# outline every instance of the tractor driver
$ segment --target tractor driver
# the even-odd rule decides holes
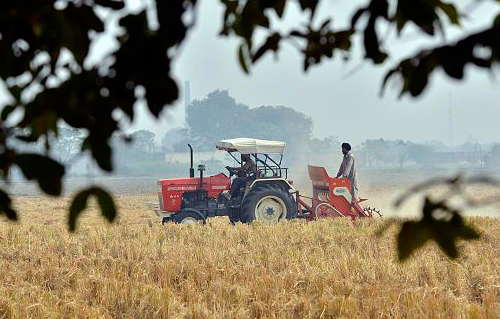
[[[358,189],[356,168],[356,164],[354,155],[350,152],[351,150],[351,145],[348,143],[342,143],[341,147],[342,149],[342,153],[344,154],[342,163],[341,164],[338,173],[336,177],[338,178],[342,177],[348,179],[351,185],[351,191],[353,204],[358,203],[358,194],[359,190]]]
[[[241,154],[241,158],[243,165],[240,167],[233,167],[225,166],[232,174],[236,174],[238,177],[235,178],[231,184],[231,186],[229,194],[231,199],[236,197],[240,190],[245,184],[247,180],[248,174],[253,173],[257,173],[257,166],[251,158],[249,154]]]

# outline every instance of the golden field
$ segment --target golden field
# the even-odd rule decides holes
[[[293,221],[271,226],[257,224],[231,226],[225,218],[212,219],[206,226],[162,225],[144,203],[155,200],[154,196],[138,195],[124,195],[115,197],[121,212],[118,221],[110,226],[101,218],[95,205],[90,206],[79,221],[77,233],[68,233],[65,217],[70,200],[33,196],[17,196],[14,201],[22,220],[15,224],[0,218],[0,318],[263,318],[500,318],[500,220],[478,216],[468,220],[484,234],[480,241],[468,243],[461,242],[462,254],[458,260],[450,261],[433,245],[427,246],[404,264],[397,263],[394,236],[398,227],[393,227],[380,238],[373,235],[383,221],[378,219],[355,222],[340,219],[311,222]]]

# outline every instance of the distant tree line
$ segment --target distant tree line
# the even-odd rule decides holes
[[[339,143],[335,137],[331,136],[319,139],[313,137],[314,122],[310,117],[289,107],[281,106],[263,106],[252,108],[246,105],[239,103],[231,96],[227,90],[217,90],[210,93],[203,99],[193,101],[187,109],[187,128],[170,130],[164,137],[162,143],[165,147],[177,152],[185,152],[187,143],[191,144],[198,151],[214,151],[217,140],[241,137],[248,137],[260,139],[285,141],[287,143],[286,152],[286,161],[299,160],[312,151],[320,149],[328,150],[338,147]]]
[[[115,161],[118,173],[130,174],[162,172],[181,173],[186,172],[187,155],[178,162],[164,163],[168,153],[188,153],[187,143],[191,144],[195,151],[195,160],[214,170],[221,169],[228,164],[216,159],[203,160],[200,162],[197,158],[196,153],[207,152],[216,153],[215,144],[219,139],[241,137],[249,137],[285,141],[287,145],[285,160],[286,165],[305,165],[317,157],[317,164],[330,165],[329,158],[340,156],[340,141],[335,137],[316,138],[312,136],[313,121],[303,114],[286,107],[261,107],[254,109],[246,108],[249,114],[241,113],[241,127],[234,125],[237,118],[230,117],[231,124],[221,124],[222,116],[216,122],[202,121],[202,117],[210,118],[210,106],[197,104],[201,109],[199,114],[188,118],[188,123],[198,123],[194,127],[172,129],[165,134],[160,143],[157,143],[155,134],[146,130],[135,131],[127,137],[127,141],[117,136],[112,139],[116,150]],[[480,144],[469,140],[452,149],[439,140],[420,143],[410,141],[378,139],[368,139],[358,145],[353,145],[360,167],[372,169],[395,168],[429,168],[443,166],[455,166],[460,165],[500,169],[500,143]],[[61,144],[55,152],[62,160],[78,148],[73,137],[65,137],[57,145]],[[263,118],[253,127],[250,119],[255,113]],[[231,128],[224,131],[213,129],[224,125]],[[256,122],[261,117],[253,117]],[[272,116],[260,115],[268,113]],[[295,120],[298,125],[293,125]]]
[[[340,143],[336,137],[315,138],[313,134],[314,122],[309,116],[285,106],[263,106],[252,108],[235,100],[227,90],[217,90],[208,94],[205,98],[193,101],[187,110],[187,127],[168,130],[159,144],[154,133],[147,130],[138,130],[127,135],[113,135],[111,141],[114,151],[113,158],[117,173],[123,175],[142,175],[163,174],[180,175],[186,173],[188,157],[173,161],[166,160],[170,153],[188,153],[187,143],[191,144],[197,153],[215,152],[216,142],[221,139],[244,137],[284,141],[287,143],[285,165],[304,165],[311,162],[326,166],[331,165],[330,158],[339,155]],[[368,139],[353,147],[360,167],[372,169],[419,167],[423,168],[441,165],[469,165],[492,168],[500,168],[500,143],[489,145],[480,144],[471,136],[466,142],[452,149],[439,141],[420,143],[400,140]],[[57,134],[49,135],[50,142],[49,155],[63,165],[71,166],[84,158],[81,154],[81,146],[86,136],[82,130],[66,127],[58,127]],[[17,149],[41,154],[47,151],[42,140],[37,143],[22,143],[22,137],[28,134],[21,129],[17,133],[20,138],[13,147]],[[196,164],[205,164],[211,171],[222,170],[226,164],[219,159],[213,158],[197,159]],[[70,170],[84,175],[85,166],[81,166],[80,170]]]
[[[165,150],[176,152],[187,152],[187,143],[191,144],[198,152],[215,151],[215,143],[221,139],[240,137],[249,137],[274,140],[281,140],[287,142],[286,159],[288,164],[297,163],[309,163],[312,157],[320,157],[322,161],[328,161],[328,157],[338,155],[340,143],[336,137],[317,138],[313,137],[314,122],[310,117],[293,109],[283,106],[264,106],[253,108],[238,102],[231,96],[227,90],[217,90],[208,94],[205,98],[193,101],[187,110],[187,127],[173,129],[167,132],[163,138],[161,144]],[[478,143],[473,137],[469,137],[466,142],[452,149],[440,141],[432,141],[421,143],[400,140],[368,139],[355,147],[360,166],[375,169],[382,168],[429,167],[441,165],[472,165],[493,168],[500,168],[500,144],[487,145]]]
[[[422,143],[417,143],[409,141],[397,140],[369,139],[360,144],[356,149],[359,156],[361,165],[369,168],[396,167],[403,168],[409,165],[424,167],[429,167],[441,165],[472,165],[481,167],[500,168],[500,144],[486,145],[480,144],[470,137],[465,143],[454,148],[450,148],[440,141],[434,141]]]
[[[9,147],[21,151],[40,154],[47,153],[52,158],[61,164],[67,164],[75,160],[75,156],[80,153],[82,143],[85,137],[83,131],[74,128],[58,126],[57,133],[51,133],[47,136],[48,141],[39,140],[37,143],[31,143],[23,142],[23,139],[28,137],[29,131],[22,128],[17,129],[15,134],[19,139],[9,141]],[[46,150],[45,146],[48,142],[51,147]]]
[[[186,144],[190,143],[198,151],[214,151],[216,142],[221,139],[240,137],[249,137],[274,140],[281,140],[287,142],[286,159],[289,163],[309,163],[311,158],[318,157],[322,160],[328,161],[328,157],[337,155],[340,144],[335,135],[320,139],[313,137],[314,122],[310,117],[293,109],[282,106],[264,106],[253,108],[238,102],[231,96],[227,90],[217,90],[208,94],[205,98],[193,101],[187,110],[187,127],[173,129],[167,132],[163,138],[162,145],[165,149],[177,152],[187,152]],[[360,166],[374,169],[381,168],[429,167],[441,165],[471,165],[495,168],[500,168],[500,144],[488,145],[480,144],[473,137],[469,137],[466,142],[452,149],[440,141],[432,141],[421,143],[400,140],[368,139],[355,147],[355,151],[358,155]]]
[[[165,149],[156,142],[156,137],[154,133],[147,130],[139,130],[127,135],[113,135],[111,142],[115,152],[113,155],[113,161],[116,168],[115,172],[122,175],[155,174],[168,171],[165,162]],[[89,154],[81,151],[85,135],[84,131],[68,127],[58,126],[57,133],[49,134],[50,147],[47,151],[43,139],[36,143],[26,143],[22,142],[22,137],[27,136],[27,132],[21,129],[16,133],[21,139],[11,143],[10,147],[16,150],[39,154],[43,154],[47,153],[53,159],[66,167],[69,175],[85,175],[89,173],[89,166],[96,166],[91,160]]]

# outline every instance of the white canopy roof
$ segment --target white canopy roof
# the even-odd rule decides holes
[[[286,143],[281,141],[273,141],[263,140],[248,138],[237,138],[233,139],[221,140],[215,145],[219,149],[230,151],[237,151],[243,154],[263,153],[264,154],[283,154]]]

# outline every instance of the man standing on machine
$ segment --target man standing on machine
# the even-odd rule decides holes
[[[336,177],[339,178],[344,178],[348,179],[351,185],[352,204],[358,203],[358,195],[359,191],[358,188],[355,157],[351,152],[351,145],[348,143],[342,143],[342,153],[344,154],[342,163],[341,164],[338,173]]]

